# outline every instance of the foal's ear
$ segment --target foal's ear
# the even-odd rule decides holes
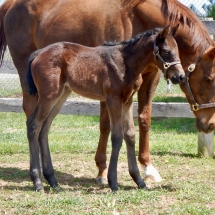
[[[214,59],[215,57],[215,46],[213,46],[213,47],[206,51],[205,54],[206,55],[211,58]]]
[[[175,36],[179,28],[180,22],[176,25],[177,26],[172,27],[171,32],[172,35]]]
[[[171,33],[171,29],[170,25],[166,26],[160,33],[159,37],[162,41],[163,39],[164,41],[167,36],[168,35]]]

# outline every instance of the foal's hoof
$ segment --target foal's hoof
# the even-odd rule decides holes
[[[108,183],[107,178],[101,177],[98,176],[96,179],[96,183],[99,185],[107,185]]]
[[[35,188],[35,191],[38,192],[44,192],[44,189],[42,183],[38,182],[34,184]]]
[[[146,189],[146,184],[144,182],[140,184],[138,186],[139,189]]]
[[[42,187],[38,187],[36,188],[35,189],[36,192],[44,193],[44,188]]]
[[[114,193],[119,190],[119,187],[116,185],[112,186],[110,186],[112,193]]]
[[[110,186],[111,190],[113,193],[119,190],[119,188],[117,184],[118,183],[109,183],[109,188]]]
[[[59,193],[59,192],[63,191],[61,187],[59,185],[51,187],[51,191],[55,193]]]

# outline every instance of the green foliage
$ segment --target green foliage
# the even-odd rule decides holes
[[[213,17],[214,20],[215,18],[215,5],[211,5],[213,6],[208,6],[207,16],[209,17]]]
[[[206,6],[205,5],[205,10],[207,14],[207,17],[213,17],[214,20],[215,18],[215,1],[214,0],[210,0],[211,4]]]

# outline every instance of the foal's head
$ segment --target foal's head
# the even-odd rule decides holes
[[[185,73],[183,69],[180,61],[178,47],[176,42],[173,36],[174,36],[177,30],[179,25],[175,27],[167,26],[162,30],[158,33],[154,41],[154,51],[155,61],[160,69],[163,70],[165,79],[169,79],[171,80],[173,84],[179,84],[185,81]]]

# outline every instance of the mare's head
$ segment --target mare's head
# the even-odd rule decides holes
[[[184,83],[180,84],[181,88],[185,94],[191,106],[192,111],[196,117],[196,126],[199,132],[209,133],[215,130],[215,43],[210,37],[209,33],[204,25],[194,13],[188,8],[182,4],[178,1],[172,0],[162,0],[162,14],[164,14],[166,20],[173,25],[179,22],[181,23],[180,27],[175,37],[178,44],[183,67],[185,70],[187,78],[188,77]]]
[[[177,27],[172,27],[169,25],[159,32],[154,42],[154,54],[155,60],[158,66],[164,73],[164,78],[166,79],[170,79],[173,84],[179,84],[185,81],[185,73],[183,69],[180,61],[178,47],[176,42],[174,38],[174,36],[177,30],[179,25],[175,26]]]
[[[188,69],[187,74],[188,78],[186,82],[181,85],[181,87],[185,94],[188,100],[191,105],[191,109],[196,117],[196,126],[199,132],[209,133],[215,130],[215,46],[211,46],[209,49],[204,52],[201,58],[197,59],[192,69],[192,64]]]

